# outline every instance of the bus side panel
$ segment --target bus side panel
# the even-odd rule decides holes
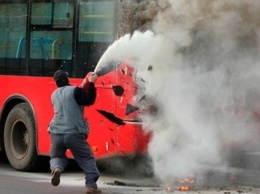
[[[133,104],[133,99],[136,93],[136,87],[134,81],[134,70],[125,64],[121,64],[118,68],[98,78],[96,85],[97,89],[97,98],[94,106],[87,108],[87,116],[88,120],[91,125],[90,140],[91,145],[101,145],[94,154],[98,157],[108,157],[114,155],[132,155],[138,153],[145,153],[149,139],[148,135],[144,134],[140,121],[137,125],[127,121],[136,120],[138,112],[134,112],[128,115],[126,112],[128,104]],[[108,115],[100,114],[100,110],[108,114]],[[117,91],[116,87],[120,89]],[[93,139],[98,136],[99,138]]]
[[[49,136],[47,130],[48,124],[53,114],[53,111],[51,106],[50,97],[52,90],[55,86],[53,81],[49,78],[41,78],[21,76],[0,76],[1,82],[1,86],[0,105],[2,111],[5,103],[11,101],[22,102],[20,101],[28,102],[31,106],[33,110],[35,116],[35,120],[37,133],[37,142],[38,152],[41,154],[48,154],[49,150],[49,143],[50,145]]]
[[[124,88],[124,94],[121,96],[117,96],[116,107],[117,107],[116,111],[116,115],[121,118],[125,121],[125,125],[119,126],[117,132],[117,151],[120,155],[129,154],[143,154],[146,150],[149,139],[149,135],[144,132],[142,128],[140,118],[138,118],[139,110],[136,106],[135,98],[137,91],[137,87],[135,83],[135,70],[130,66],[126,64],[121,64],[117,70],[116,83]],[[129,111],[129,106],[132,107],[132,111]]]
[[[57,88],[52,78],[45,78],[21,76],[0,76],[1,82],[1,86],[0,105],[2,110],[5,103],[10,100],[19,99],[19,102],[23,101],[27,101],[31,106],[35,115],[36,128],[37,132],[37,147],[39,155],[49,155],[50,147],[50,138],[47,130],[54,113],[51,103],[51,95],[53,91]],[[96,111],[100,107],[106,107],[114,108],[114,95],[111,88],[101,87],[98,91],[97,99],[95,105],[85,108],[85,115],[90,125],[90,134],[88,140],[94,152],[96,157],[104,157],[108,154],[113,153],[114,148],[111,143],[109,149],[107,143],[113,141],[115,128],[115,124],[105,120],[103,116]],[[79,86],[82,80],[83,79],[75,79],[71,78],[71,85]],[[71,153],[69,151],[67,156],[72,157]],[[112,109],[106,108],[110,110]]]
[[[90,132],[88,140],[96,158],[110,157],[116,155],[115,150],[120,154],[131,154],[144,149],[147,142],[143,140],[142,130],[140,126],[131,124],[119,125],[113,122],[112,122],[98,111],[101,110],[111,113],[122,119],[128,119],[125,114],[127,103],[129,103],[135,92],[133,82],[129,83],[132,78],[131,76],[128,80],[119,78],[124,82],[116,83],[124,88],[124,94],[121,96],[116,96],[112,86],[116,85],[115,78],[120,77],[119,74],[122,73],[122,69],[118,69],[118,70],[111,72],[106,75],[99,78],[96,84],[97,90],[97,98],[95,104],[92,106],[85,108],[85,115],[90,125]],[[1,110],[3,109],[3,105],[7,100],[13,96],[20,96],[28,101],[33,109],[36,118],[37,140],[37,146],[39,155],[49,155],[50,147],[50,138],[47,129],[50,122],[53,116],[53,109],[51,103],[51,93],[57,88],[52,78],[45,78],[21,76],[0,76],[2,81],[0,100]],[[70,81],[71,85],[79,86],[82,80],[83,79],[75,79],[71,78]],[[69,151],[67,156],[72,157],[71,153]],[[141,137],[142,141],[139,141]]]
[[[96,83],[97,93],[97,97],[94,105],[85,108],[85,118],[87,119],[90,126],[90,131],[88,140],[92,148],[94,154],[96,158],[100,158],[112,156],[114,155],[115,145],[115,134],[116,124],[110,121],[102,115],[99,111],[101,110],[103,111],[114,112],[115,108],[115,96],[113,90],[111,86],[114,81],[114,75],[110,73],[110,74],[99,78]]]

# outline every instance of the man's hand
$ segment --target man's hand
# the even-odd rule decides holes
[[[96,73],[95,75],[94,71],[88,78],[88,81],[94,83],[95,83],[98,77]]]

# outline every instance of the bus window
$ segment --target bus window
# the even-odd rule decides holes
[[[77,48],[77,67],[76,72],[77,76],[81,77],[85,76],[88,71],[93,71],[96,65],[101,57],[108,47],[113,41],[115,36],[115,13],[116,1],[87,1],[85,2],[81,1],[79,7],[79,23]]]
[[[31,24],[38,25],[51,25],[52,19],[52,3],[34,3],[32,6],[32,13],[31,20]]]
[[[73,25],[73,4],[71,3],[34,3],[32,7],[32,13],[31,24],[34,25],[50,25],[54,27],[72,27]]]
[[[56,27],[72,27],[73,25],[73,4],[71,3],[55,3],[54,9],[53,26]]]
[[[52,1],[33,2],[31,8],[31,19],[29,25],[29,29],[30,39],[29,44],[28,75],[34,75],[51,76],[55,70],[61,68],[71,73],[73,64],[73,43],[74,30],[73,26],[74,22],[74,9],[75,3],[70,0],[70,2],[50,2]]]
[[[0,74],[26,74],[26,64],[25,60],[26,54],[26,48],[24,38],[26,35],[27,13],[27,4],[18,3],[16,4],[1,4],[0,7]]]
[[[72,32],[70,31],[34,31],[31,33],[30,52],[30,58],[35,59],[46,59],[44,60],[54,59],[71,60],[72,58]]]
[[[115,3],[110,1],[105,1],[107,2],[87,2],[81,3],[80,7],[80,11],[79,32],[79,41],[90,42],[110,42],[113,40],[114,36],[114,11]]]

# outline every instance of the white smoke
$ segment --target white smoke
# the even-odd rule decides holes
[[[260,108],[260,90],[258,86],[260,82],[259,46],[260,36],[260,1],[254,0],[250,1],[242,0],[216,0],[212,1],[204,0],[158,0],[159,12],[153,23],[153,29],[142,33],[137,31],[131,35],[126,35],[111,45],[102,58],[101,63],[111,60],[125,60],[134,66],[137,72],[137,76],[146,81],[138,83],[139,91],[137,99],[147,96],[157,107],[157,114],[145,114],[141,115],[146,130],[152,133],[148,151],[153,161],[155,174],[162,180],[166,182],[176,178],[181,178],[211,166],[219,167],[227,164],[223,152],[234,145],[239,145],[245,149],[250,149],[249,142],[253,144],[256,139],[257,119],[253,116]],[[147,71],[150,66],[152,70]]]

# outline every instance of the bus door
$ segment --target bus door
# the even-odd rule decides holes
[[[68,73],[72,73],[73,67],[74,54],[73,50],[75,37],[75,5],[75,1],[69,0],[62,0],[51,2],[52,1],[33,0],[29,7],[29,15],[31,15],[29,22],[29,30],[27,35],[29,38],[29,44],[25,44],[27,37],[20,37],[19,47],[17,53],[18,57],[24,57],[22,51],[25,46],[29,47],[28,48],[28,68],[28,74],[33,75],[52,76],[54,71],[58,69],[62,69],[68,72]]]
[[[113,0],[81,0],[78,6],[78,31],[77,35],[76,58],[77,69],[76,71],[77,77],[83,77],[90,71],[94,71],[94,70],[100,59],[107,49],[113,42],[117,35],[116,26],[117,22],[116,21],[117,1]],[[91,130],[89,138],[90,144],[96,149],[93,149],[96,156],[107,156],[114,153],[116,145],[116,124],[110,121],[98,111],[102,111],[110,113],[115,113],[116,97],[112,86],[115,85],[115,79],[116,75],[114,71],[112,71],[100,77],[96,83],[97,91],[98,95],[94,106],[90,106],[86,111],[87,117],[91,126]]]

